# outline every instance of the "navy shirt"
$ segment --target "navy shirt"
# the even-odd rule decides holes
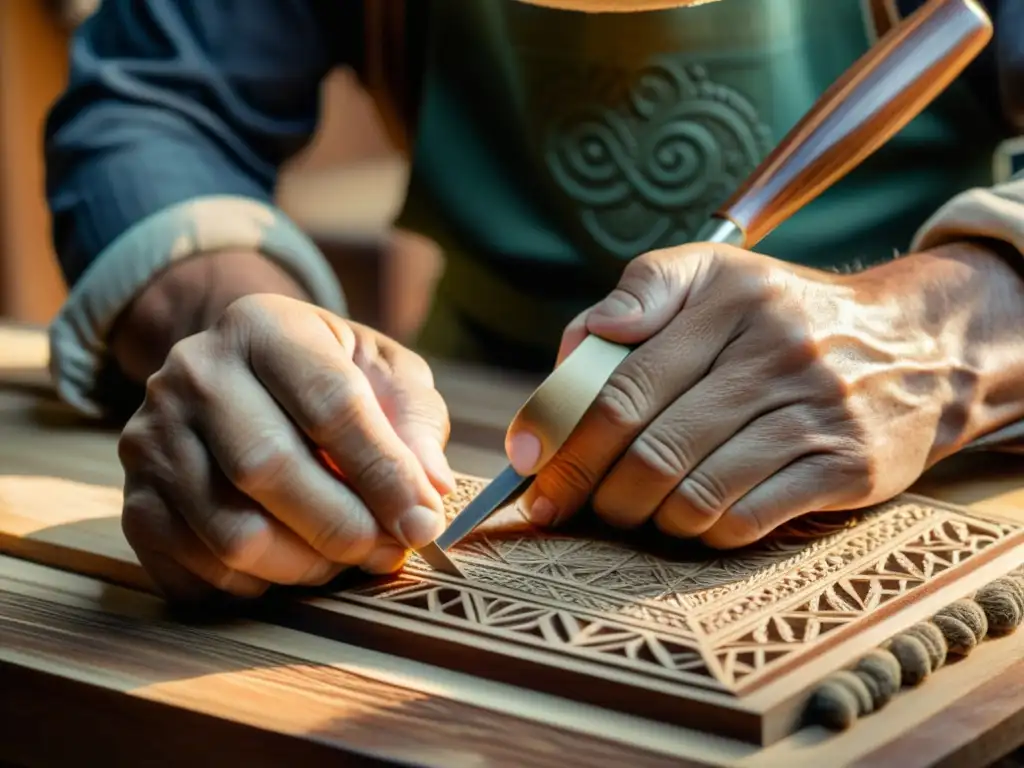
[[[86,21],[72,40],[69,89],[51,112],[46,128],[47,193],[53,216],[55,246],[68,283],[74,284],[97,255],[131,225],[170,205],[205,195],[236,195],[271,202],[278,168],[308,142],[317,125],[321,81],[333,67],[359,63],[363,44],[362,3],[333,0],[104,0],[96,14]]]

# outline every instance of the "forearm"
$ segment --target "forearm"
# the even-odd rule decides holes
[[[312,298],[297,280],[271,260],[252,250],[224,250],[195,256],[173,265],[160,275],[134,298],[113,324],[109,339],[109,349],[121,372],[133,383],[142,383],[161,366],[171,348],[180,340],[208,328],[233,301],[244,296],[259,293],[272,293],[308,301]]]
[[[303,0],[255,0],[246,4],[247,20],[240,27],[234,4],[196,0],[105,0],[97,13],[77,31],[72,44],[70,85],[51,111],[46,130],[47,194],[52,214],[55,249],[71,291],[51,328],[51,367],[57,391],[65,401],[86,414],[99,416],[111,406],[111,394],[100,380],[113,361],[125,363],[136,380],[169,348],[169,343],[200,323],[205,310],[190,309],[196,294],[177,288],[173,297],[160,297],[178,283],[173,274],[189,275],[207,254],[223,251],[263,255],[254,271],[241,270],[224,283],[202,285],[201,294],[215,304],[241,289],[237,280],[250,281],[247,292],[267,289],[301,295],[333,311],[344,311],[344,302],[332,270],[315,245],[273,203],[276,170],[308,140],[316,126],[319,86],[324,74],[358,50],[360,5]],[[174,315],[162,316],[161,303],[170,301]],[[111,349],[114,326],[119,326],[117,353]],[[287,279],[273,271],[263,260],[270,260]]]

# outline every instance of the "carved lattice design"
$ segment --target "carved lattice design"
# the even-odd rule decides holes
[[[686,543],[666,554],[632,543],[581,538],[562,533],[480,533],[452,550],[468,578],[464,580],[439,574],[415,557],[400,576],[339,595],[338,599],[567,655],[576,659],[675,682],[733,692],[807,652],[829,635],[867,619],[873,611],[899,600],[914,599],[913,592],[992,546],[1022,539],[1021,525],[987,519],[909,496],[855,515],[815,515],[786,525],[762,543],[739,552],[717,553]],[[481,481],[464,478],[448,503],[450,517],[457,513],[482,487]]]

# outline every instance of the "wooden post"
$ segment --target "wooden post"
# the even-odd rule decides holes
[[[45,323],[50,321],[63,300],[65,289],[50,243],[49,219],[44,196],[44,171],[42,155],[42,130],[47,110],[64,85],[67,75],[67,36],[47,3],[40,0],[7,0],[0,3],[0,315],[28,322]]]

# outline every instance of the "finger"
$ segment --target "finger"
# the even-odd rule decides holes
[[[420,357],[405,349],[390,344],[368,360],[359,362],[359,366],[367,377],[378,401],[399,437],[412,452],[426,471],[435,489],[444,495],[455,491],[456,481],[444,451],[450,435],[450,421],[447,405],[435,387],[429,365]]]
[[[140,562],[160,590],[170,601],[190,601],[206,599],[214,589],[241,598],[257,598],[268,589],[269,583],[234,570],[218,560],[181,518],[173,514],[163,498],[149,485],[137,483],[130,478],[126,482],[122,517],[122,528],[127,539],[139,558]]]
[[[193,379],[192,383],[178,382],[178,388],[189,387],[193,429],[209,450],[227,480],[328,559],[338,563],[358,564],[368,555],[381,531],[379,525],[355,492],[340,481],[320,461],[274,399],[242,364],[231,359],[219,360],[213,350],[195,349],[174,353],[182,362],[166,366],[161,376]],[[192,345],[206,344],[206,335],[198,335],[188,340]],[[213,371],[182,372],[206,365],[214,366]]]
[[[372,575],[386,575],[394,573],[402,568],[410,554],[409,550],[390,537],[384,536],[378,542],[370,556],[360,565],[361,570]]]
[[[367,379],[351,358],[353,341],[318,314],[306,312],[276,316],[274,321],[281,325],[274,332],[250,339],[250,361],[254,372],[272,396],[312,442],[327,453],[351,487],[384,529],[407,548],[418,548],[434,540],[444,528],[443,510],[440,496],[411,449],[398,437]]]
[[[672,403],[635,439],[602,482],[594,497],[594,510],[607,522],[618,527],[633,527],[644,523],[693,469],[722,446],[732,443],[747,426],[763,415],[787,404],[788,393],[785,387],[760,387],[752,390],[751,381],[757,381],[757,361],[744,360],[728,366],[717,367]],[[770,422],[761,429],[773,427]]]
[[[169,602],[179,604],[208,603],[220,595],[225,594],[184,567],[169,555],[154,550],[138,549],[136,555],[141,565],[156,587],[158,592]],[[249,597],[256,598],[260,593],[254,590]]]
[[[173,503],[174,508],[215,556],[231,569],[276,584],[320,585],[333,578],[343,566],[329,560],[230,483],[199,438],[189,428],[163,432],[162,454],[170,458],[177,470],[177,481],[164,487],[164,495]]]
[[[612,465],[645,428],[669,405],[706,375],[720,351],[729,341],[739,320],[733,313],[722,313],[716,305],[706,302],[680,312],[676,319],[654,337],[632,352],[611,376],[564,445],[540,472],[521,503],[536,525],[556,524],[580,508]],[[523,441],[521,435],[510,435],[509,444]]]
[[[739,500],[757,486],[799,459],[824,448],[821,439],[807,432],[805,425],[808,420],[802,416],[803,407],[790,407],[771,412],[757,419],[696,465],[666,497],[653,515],[654,522],[661,531],[669,535],[688,538],[703,535]]]
[[[783,524],[797,517],[831,507],[849,494],[843,487],[842,457],[833,454],[817,454],[799,460],[758,485],[733,505],[701,538],[708,545],[722,550],[745,546],[758,541]]]
[[[697,243],[647,253],[629,262],[616,288],[587,314],[586,326],[589,331],[615,342],[631,345],[646,341],[667,326],[686,305],[690,297],[706,283],[723,251],[737,250],[719,244]]]

